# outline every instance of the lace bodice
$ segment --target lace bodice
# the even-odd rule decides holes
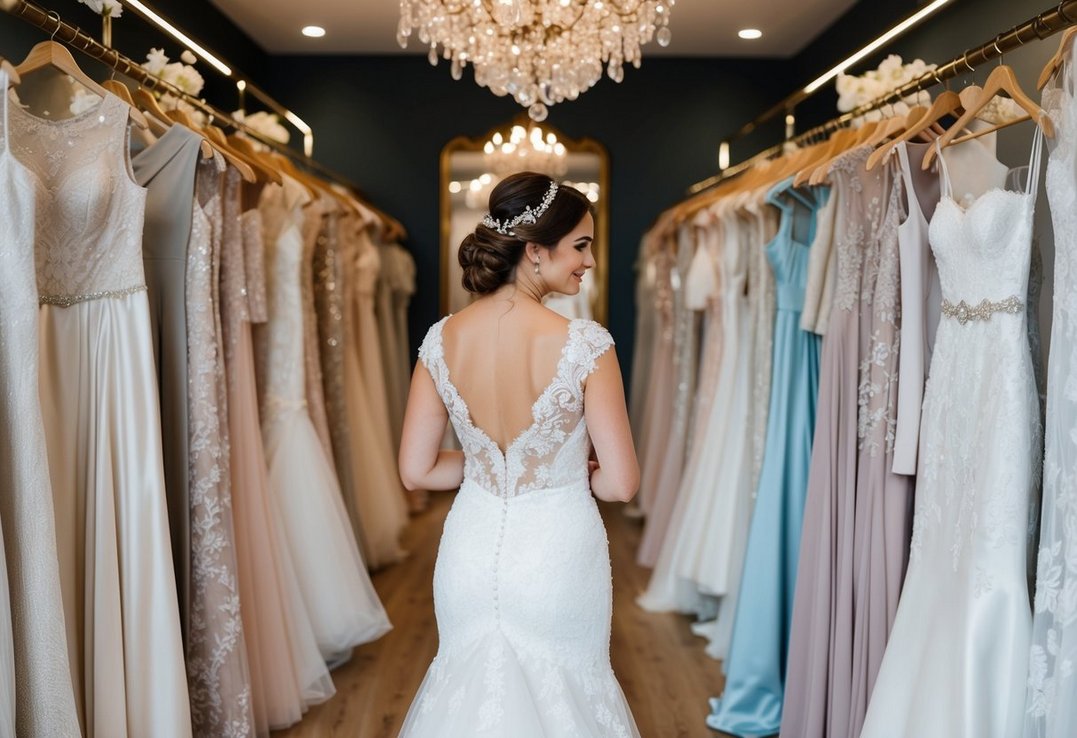
[[[419,357],[431,375],[464,451],[465,457],[465,480],[470,480],[496,496],[507,498],[542,489],[567,486],[588,479],[587,462],[591,447],[584,417],[584,388],[586,378],[594,371],[597,359],[614,344],[608,331],[593,321],[580,319],[569,322],[568,336],[553,379],[531,408],[533,421],[508,447],[505,454],[483,430],[474,425],[468,406],[453,384],[445,361],[442,340],[442,329],[448,318],[444,318],[429,329],[419,351]]]
[[[34,116],[16,104],[10,104],[11,151],[36,178],[38,188],[35,245],[37,279],[41,302],[64,306],[91,299],[128,294],[145,289],[142,255],[142,236],[146,191],[135,182],[127,155],[127,106],[118,98],[109,94],[92,108],[72,118],[52,121]]]

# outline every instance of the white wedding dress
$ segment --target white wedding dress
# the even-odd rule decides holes
[[[496,443],[472,422],[470,411],[450,379],[442,348],[443,319],[429,330],[419,354],[445,404],[465,454],[464,481],[446,521],[434,574],[434,598],[440,646],[405,720],[400,736],[531,738],[613,736],[626,738],[640,735],[609,663],[609,646],[612,606],[611,572],[605,531],[589,487],[588,458],[591,447],[583,412],[584,384],[596,361],[614,343],[606,330],[590,320],[572,320],[555,376],[533,406],[533,423],[503,453]]]
[[[1037,131],[1024,192],[995,187],[956,201],[943,157],[942,195],[928,230],[942,285],[943,308],[925,392],[910,561],[892,631],[871,696],[861,738],[1014,738],[1022,733],[1031,624],[1026,564],[1031,498],[1038,482],[1040,418],[1025,312],[1042,135]],[[990,156],[980,171],[998,167]]]

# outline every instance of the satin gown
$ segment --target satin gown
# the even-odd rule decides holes
[[[783,213],[778,234],[766,247],[776,284],[777,308],[774,329],[773,371],[766,444],[750,529],[726,673],[726,689],[707,722],[711,727],[736,735],[770,735],[778,732],[780,726],[786,652],[790,627],[806,487],[814,428],[819,378],[819,336],[802,330],[799,323],[806,284],[809,248],[814,236],[815,214],[825,200],[827,189],[801,191],[791,188],[791,178],[773,188],[766,199]]]

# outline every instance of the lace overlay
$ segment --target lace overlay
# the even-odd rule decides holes
[[[442,344],[442,329],[447,318],[443,318],[430,329],[420,348],[419,356],[433,378],[465,453],[465,477],[498,497],[508,498],[549,487],[559,487],[587,480],[587,458],[590,453],[590,442],[583,414],[584,381],[595,368],[595,361],[613,345],[612,336],[594,321],[575,320],[570,323],[568,335],[554,378],[532,406],[532,424],[511,443],[504,454],[493,440],[472,422],[469,408],[450,379]]]
[[[1057,133],[1047,166],[1046,185],[1052,213],[1055,240],[1054,299],[1050,357],[1048,367],[1042,523],[1037,566],[1034,617],[1024,735],[1028,738],[1063,738],[1077,733],[1077,705],[1072,698],[1077,685],[1077,437],[1072,430],[1077,424],[1077,93],[1072,44],[1063,70],[1044,92],[1043,105],[1055,123]]]
[[[35,254],[39,295],[43,301],[64,306],[95,298],[124,296],[145,287],[141,248],[146,191],[135,183],[127,156],[127,106],[114,95],[106,95],[96,107],[72,118],[56,121],[42,120],[24,111],[16,104],[10,104],[12,136],[10,142],[13,153],[35,174],[39,187],[51,193],[62,190],[66,195],[58,199],[45,194],[52,206],[37,209]],[[78,248],[70,247],[77,240]]]
[[[946,318],[939,323],[923,405],[920,458],[922,473],[917,478],[910,560],[892,630],[872,694],[862,737],[913,735],[926,738],[1009,738],[1021,734],[1031,631],[1026,558],[1029,513],[1039,474],[1040,420],[1024,311],[1015,313],[995,313],[990,320],[965,323]],[[941,162],[943,193],[929,227],[931,247],[937,261],[943,298],[953,304],[1027,293],[1041,134],[1037,130],[1026,191],[989,190],[964,209],[953,198],[945,158]]]
[[[196,734],[238,738],[254,734],[249,676],[240,610],[232,520],[223,363],[217,305],[217,276],[223,223],[221,195],[223,160],[217,157],[199,164],[191,238],[187,252],[186,296],[188,351],[189,480],[191,560],[191,595],[187,655],[187,665],[193,727]],[[229,172],[233,188],[236,172]]]

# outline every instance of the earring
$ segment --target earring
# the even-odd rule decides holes
[[[540,261],[536,260],[536,262],[534,262],[534,271],[535,275],[539,275],[540,273]]]

